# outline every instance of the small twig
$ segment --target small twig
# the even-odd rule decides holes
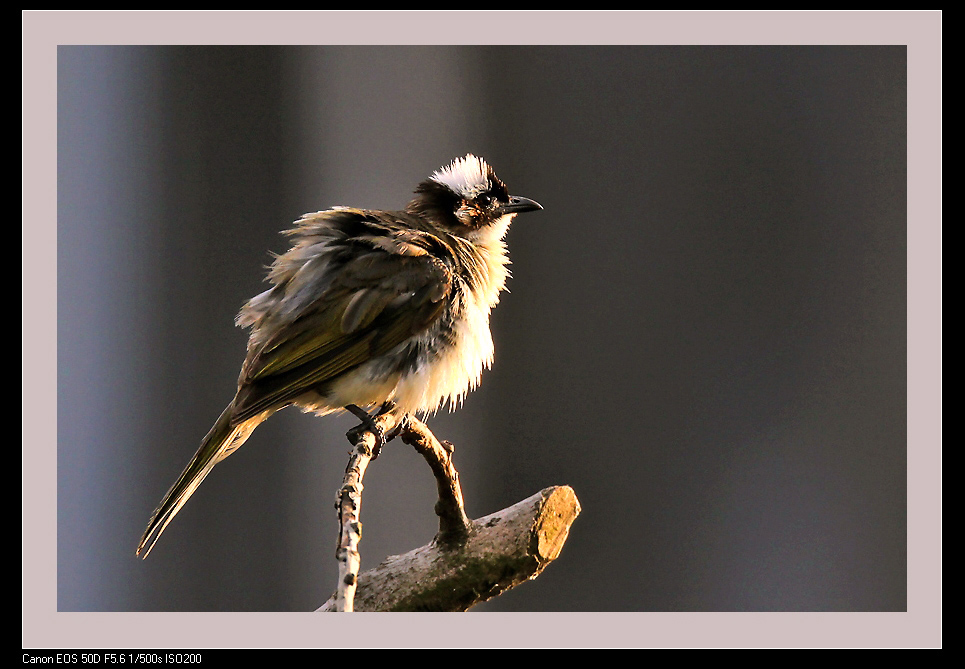
[[[370,425],[365,422],[347,434],[354,447],[347,465],[343,482],[336,499],[339,521],[339,538],[336,556],[339,563],[338,585],[336,590],[337,610],[348,612],[354,611],[354,601],[360,560],[358,545],[361,538],[360,508],[361,504],[362,482],[366,468],[380,445]],[[400,417],[395,411],[388,411],[379,415],[373,419],[379,429],[385,434],[389,433],[396,425]]]
[[[457,544],[466,541],[472,530],[472,523],[466,513],[458,473],[452,462],[453,445],[448,442],[440,442],[423,422],[409,415],[406,420],[401,436],[402,440],[416,449],[426,460],[436,479],[439,498],[435,506],[435,511],[439,518],[439,532],[436,538],[439,543],[445,545]]]

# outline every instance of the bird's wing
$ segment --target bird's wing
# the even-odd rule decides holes
[[[430,326],[445,310],[453,289],[453,272],[440,253],[446,247],[434,236],[402,226],[385,225],[373,217],[344,238],[324,246],[325,268],[313,279],[324,289],[316,298],[298,305],[297,312],[285,312],[285,289],[295,289],[282,283],[276,284],[275,311],[288,314],[288,318],[272,318],[270,330],[259,337],[257,345],[251,347],[242,370],[233,420],[237,424],[263,411],[284,406],[305,391],[333,379],[367,361],[384,354]],[[313,259],[303,259],[306,267]]]

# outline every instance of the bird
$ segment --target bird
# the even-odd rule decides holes
[[[145,559],[165,529],[217,463],[236,451],[259,425],[279,410],[291,406],[322,416],[348,411],[362,418],[392,407],[403,415],[429,414],[442,408],[457,409],[493,362],[494,347],[489,320],[509,277],[506,234],[516,214],[544,209],[536,200],[511,195],[485,159],[470,153],[452,160],[419,183],[404,210],[388,211],[339,206],[301,216],[284,234],[292,238],[292,248],[273,259],[266,278],[271,287],[244,303],[234,322],[250,332],[235,395],[203,439],[198,450],[153,513],[135,553]]]

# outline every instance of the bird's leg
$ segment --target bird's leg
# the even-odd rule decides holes
[[[376,459],[386,441],[384,431],[372,415],[360,407],[354,404],[349,404],[344,408],[361,420],[361,424],[351,429],[347,435],[353,443],[360,432],[364,430],[370,430],[375,437],[375,444],[373,448],[372,459]]]
[[[390,441],[404,432],[408,424],[409,414],[403,414],[397,418],[395,426],[388,431],[384,436],[386,442]],[[381,407],[376,417],[395,411],[396,407],[395,403],[390,401],[385,401]]]
[[[394,410],[395,404],[388,401],[383,403],[379,410],[374,416],[355,404],[348,405],[344,408],[361,420],[361,424],[350,430],[349,435],[350,439],[361,430],[370,430],[375,437],[375,444],[373,448],[372,459],[377,459],[384,445],[397,436],[406,428],[407,415],[401,416],[396,424],[387,434],[378,421],[379,417]]]

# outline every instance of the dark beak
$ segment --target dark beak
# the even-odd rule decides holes
[[[520,213],[531,211],[541,210],[544,208],[541,205],[533,200],[519,196],[511,196],[509,203],[500,207],[499,211],[500,215]]]

